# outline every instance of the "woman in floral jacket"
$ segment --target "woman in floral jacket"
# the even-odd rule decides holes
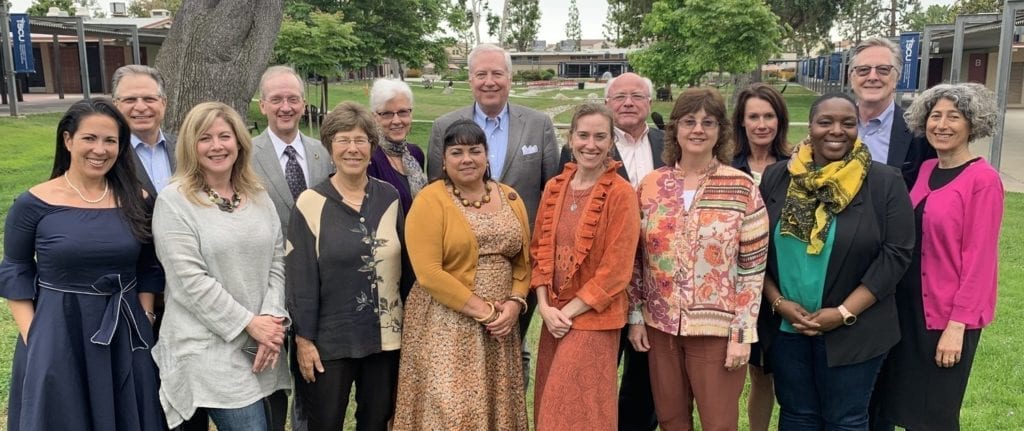
[[[692,406],[696,399],[703,430],[736,430],[738,418],[738,401],[744,382],[751,343],[757,341],[756,327],[767,249],[767,214],[753,178],[730,166],[733,143],[723,98],[713,89],[690,89],[677,98],[666,132],[666,143],[663,158],[666,165],[645,177],[637,190],[641,212],[641,257],[630,288],[630,341],[638,351],[649,351],[652,388],[657,416],[662,430],[693,429]]]

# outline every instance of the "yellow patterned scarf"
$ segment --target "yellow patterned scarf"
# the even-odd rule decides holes
[[[832,219],[850,203],[862,186],[871,158],[869,150],[859,139],[855,142],[851,151],[841,160],[816,168],[813,161],[812,147],[809,136],[798,145],[788,166],[791,178],[787,191],[786,200],[781,213],[781,233],[808,243],[807,253],[815,255],[820,254],[824,246]]]

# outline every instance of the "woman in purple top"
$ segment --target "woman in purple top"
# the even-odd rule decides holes
[[[913,132],[925,135],[939,157],[925,162],[910,194],[917,218],[917,244],[912,263],[896,292],[902,340],[889,353],[875,390],[873,402],[878,429],[892,429],[893,424],[909,430],[959,430],[959,413],[982,329],[992,321],[996,301],[999,228],[1002,220],[1004,191],[998,172],[983,159],[970,153],[969,142],[991,135],[997,123],[998,112],[994,94],[979,83],[936,85],[918,97],[904,115],[908,126]]]
[[[428,181],[424,168],[424,154],[418,146],[408,143],[406,139],[411,129],[413,105],[413,95],[407,84],[401,81],[392,79],[377,79],[370,91],[369,105],[375,116],[384,138],[372,154],[368,174],[391,184],[398,190],[403,211],[407,213],[415,196]]]

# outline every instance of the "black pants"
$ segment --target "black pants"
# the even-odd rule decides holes
[[[618,409],[619,409],[618,426],[619,431],[653,431],[658,425],[651,387],[647,352],[637,352],[632,346],[628,339],[629,324],[622,331],[620,346],[620,355],[624,367],[620,385]]]
[[[355,399],[357,404],[355,415],[357,430],[387,430],[387,425],[393,414],[395,405],[400,351],[389,351],[370,355],[364,358],[323,361],[325,373],[316,373],[316,381],[308,384],[300,374],[294,376],[296,397],[301,397],[309,431],[331,430],[336,431],[343,427],[350,393],[353,383],[356,387]]]
[[[528,391],[531,372],[530,365],[531,354],[528,348],[527,339],[527,332],[530,326],[537,303],[536,295],[531,292],[526,295],[527,306],[528,304],[526,313],[520,316],[519,322],[519,326],[521,341],[521,354],[523,366],[523,387],[524,391]]]

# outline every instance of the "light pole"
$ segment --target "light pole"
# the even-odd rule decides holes
[[[19,114],[18,112],[17,91],[13,62],[13,55],[10,42],[9,13],[10,3],[5,0],[0,0],[0,47],[3,51],[3,64],[6,80],[6,85],[11,116],[16,118]]]

